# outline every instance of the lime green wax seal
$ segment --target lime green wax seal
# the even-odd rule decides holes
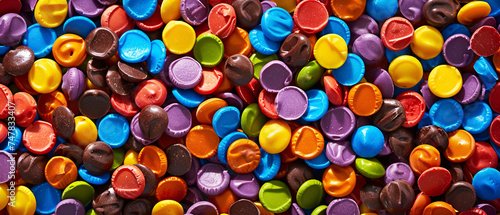
[[[259,199],[263,207],[267,210],[274,213],[282,213],[288,210],[292,203],[292,197],[290,191],[288,187],[284,182],[276,180],[272,180],[263,184],[259,192]]]
[[[223,57],[224,51],[224,46],[221,40],[216,35],[209,33],[203,33],[197,37],[196,42],[193,49],[193,53],[195,58],[202,66],[207,67],[214,67],[218,65],[221,61]]]

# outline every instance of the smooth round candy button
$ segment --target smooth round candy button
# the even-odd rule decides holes
[[[491,12],[491,8],[487,1],[478,1],[476,2],[471,2],[465,5],[459,10],[457,15],[457,19],[460,24],[467,25],[473,24],[487,16]]]
[[[360,83],[351,88],[348,95],[348,103],[349,107],[356,115],[361,116],[369,116],[374,114],[381,108],[382,104],[382,95],[378,87],[370,83]]]
[[[264,125],[269,119],[262,113],[258,105],[259,104],[254,103],[249,105],[242,111],[241,120],[241,127],[245,134],[246,134],[250,137],[255,137],[259,135],[261,129]]]
[[[363,14],[366,4],[366,0],[333,0],[335,1],[331,1],[329,6],[331,7],[334,14],[341,19],[347,21],[354,21],[358,19]]]
[[[314,60],[308,63],[297,73],[296,80],[296,85],[304,90],[307,90],[312,88],[315,84],[319,82],[323,74],[324,70],[317,62],[318,61]]]
[[[36,3],[34,13],[34,17],[37,22],[42,26],[48,28],[54,28],[62,24],[66,17],[68,10],[68,5],[67,1],[63,0],[41,0]]]
[[[396,58],[390,63],[388,71],[393,81],[395,86],[402,88],[410,88],[414,86],[421,80],[423,75],[423,71],[422,64],[415,57],[408,55],[404,55]]]
[[[120,37],[119,42],[119,46],[118,51],[120,55],[120,58],[126,62],[131,63],[138,63],[146,60],[149,56],[151,52],[151,42],[148,36],[143,32],[139,30],[131,30],[126,32]]]
[[[382,163],[375,158],[356,158],[355,162],[355,166],[358,171],[365,177],[374,179],[383,177],[385,173],[385,170],[382,164]]]
[[[262,29],[266,37],[273,41],[279,42],[283,40],[292,32],[293,28],[293,20],[290,14],[283,8],[276,7],[268,10],[264,13],[262,17],[261,22]]]
[[[461,34],[456,34],[449,37],[445,42],[443,46],[443,54],[446,62],[453,66],[459,67],[463,67],[469,65],[473,61],[474,57],[474,53],[472,49],[470,49],[470,39],[467,35]]]
[[[353,135],[351,140],[352,148],[357,155],[361,157],[368,158],[374,157],[382,151],[384,144],[385,139],[382,133],[378,128],[374,126],[367,125],[359,128],[355,131]]]
[[[256,143],[251,140],[245,139],[238,139],[233,142],[227,149],[227,162],[230,168],[236,172],[242,174],[250,173],[256,169],[261,159],[261,155],[259,147]]]
[[[82,148],[84,148],[89,144],[97,140],[98,135],[97,132],[97,128],[93,121],[87,117],[85,116],[77,116],[74,118],[75,122],[75,130],[72,136],[69,138],[70,142],[79,146]]]
[[[76,181],[67,186],[62,193],[61,197],[63,200],[68,199],[73,199],[77,200],[86,206],[92,202],[94,195],[94,188],[89,183],[82,181]]]
[[[274,103],[276,108],[277,113],[280,118],[287,120],[294,120],[298,119],[303,116],[307,109],[308,105],[308,99],[306,93],[301,89],[297,87],[293,86],[289,86],[280,90],[277,95]]]
[[[49,54],[52,50],[53,44],[57,38],[55,31],[51,28],[47,28],[43,27],[39,24],[34,24],[29,26],[23,36],[23,45],[29,47],[34,53],[35,57],[39,58],[44,57]]]
[[[194,57],[202,66],[207,67],[213,67],[219,64],[223,57],[224,49],[224,45],[220,39],[215,34],[205,33],[198,36],[195,44],[193,49]]]
[[[320,126],[325,136],[332,140],[337,141],[346,139],[354,131],[356,123],[356,118],[353,112],[348,108],[344,106],[338,106],[330,109],[324,116],[320,121]]]
[[[32,187],[31,190],[32,191],[35,198],[39,201],[36,208],[36,212],[40,214],[47,214],[54,213],[56,207],[61,200],[61,191],[51,186],[49,183],[45,182],[46,183],[39,184]],[[5,192],[8,189],[6,183],[5,185]],[[5,197],[9,196],[8,195],[7,193]],[[7,202],[5,202],[5,205],[7,205]]]
[[[404,49],[410,45],[414,36],[414,29],[412,24],[406,19],[399,17],[394,17],[386,20],[383,25],[380,31],[380,34],[382,41],[386,48],[393,51],[400,51]]]
[[[439,167],[441,162],[440,155],[439,151],[434,147],[430,145],[426,144],[423,144],[418,146],[413,149],[410,155],[409,162],[412,169],[417,175],[420,175],[426,170],[433,167]]]
[[[290,207],[292,203],[292,197],[289,189],[287,185],[280,181],[274,180],[264,183],[261,187],[259,193],[259,199],[263,207],[267,210],[273,213],[281,213],[287,211]]]
[[[312,209],[320,204],[323,199],[324,195],[324,190],[321,182],[315,179],[311,179],[306,181],[302,184],[297,192],[296,199],[297,199],[297,203],[301,208],[308,209]]]
[[[480,56],[487,57],[493,55],[497,52],[500,47],[500,34],[496,28],[489,26],[483,26],[476,30],[472,36],[470,42],[471,48],[476,54]]]
[[[438,196],[444,193],[447,189],[451,182],[451,177],[450,173],[446,168],[440,167],[434,167],[426,170],[422,173],[418,179],[418,186],[421,191],[425,194],[431,196]]]
[[[413,171],[409,165],[405,163],[401,162],[397,162],[390,165],[386,168],[384,178],[385,183],[388,184],[393,181],[400,180],[404,180],[408,182],[412,187],[415,181],[415,177]]]
[[[356,183],[356,175],[353,168],[350,166],[342,167],[332,164],[325,170],[323,174],[322,181],[326,193],[332,196],[337,197],[342,197],[346,196],[354,190]]]
[[[465,130],[459,129],[448,134],[448,140],[449,144],[444,153],[445,157],[450,161],[456,163],[464,162],[470,158],[476,149],[475,145],[475,139],[470,133]]]
[[[49,93],[57,89],[61,83],[62,77],[62,73],[60,68],[58,64],[54,61],[50,59],[46,58],[41,58],[43,59],[36,60],[33,65],[28,74],[28,78],[29,84],[32,88],[34,90],[39,93]]]
[[[316,41],[313,51],[314,56],[317,61],[323,68],[330,69],[336,69],[340,67],[344,64],[347,59],[348,53],[346,41],[340,36],[336,34],[326,34]]]
[[[380,38],[373,34],[367,33],[358,37],[354,42],[352,46],[353,53],[359,56],[363,61],[367,65],[372,65],[377,63],[381,61],[383,57],[385,52],[385,48]]]
[[[453,96],[457,94],[462,88],[462,77],[459,70],[455,67],[447,65],[439,65],[433,69],[429,75],[428,80],[429,88],[432,93],[437,96],[443,98],[448,98]]]
[[[24,186],[20,185],[22,186],[18,186],[13,190],[14,194],[12,197],[16,200],[15,201],[11,201],[7,207],[6,211],[10,214],[35,214],[37,202],[33,193],[28,187]]]
[[[211,32],[221,39],[226,38],[233,34],[236,28],[236,21],[238,21],[236,12],[234,7],[228,4],[223,3],[215,5],[210,11],[208,18],[208,24]]]
[[[130,131],[129,124],[125,117],[118,114],[114,114],[109,114],[100,120],[98,128],[98,135],[101,140],[109,145],[113,148],[121,147],[127,141]]]
[[[53,45],[52,49],[52,53],[55,59],[61,66],[68,67],[76,67],[81,65],[85,60],[87,55],[85,47],[85,42],[80,36],[73,34],[64,34],[57,38]]]
[[[499,187],[500,179],[500,172],[493,168],[485,168],[475,174],[472,180],[472,185],[473,185],[477,195],[479,198],[488,201],[494,200],[500,197]]]
[[[163,41],[165,45],[169,52],[173,53],[178,55],[185,54],[192,50],[195,44],[196,40],[196,35],[193,27],[186,23],[187,22],[173,20],[173,21],[167,23],[163,31],[162,36]]]
[[[128,15],[135,20],[145,20],[152,16],[155,11],[157,7],[157,0],[153,0],[143,1],[138,2],[133,0],[124,0],[123,2],[123,6],[127,14]]]
[[[207,195],[214,196],[218,195],[224,191],[229,185],[230,180],[230,176],[226,169],[221,165],[209,163],[205,165],[198,171],[197,176],[197,183],[198,187],[201,191]]]
[[[288,145],[291,139],[292,133],[289,125],[285,121],[277,119],[278,120],[271,120],[266,123],[262,128],[259,135],[259,142],[262,148],[267,152],[272,154],[276,154],[282,152]]]
[[[191,57],[187,56],[178,59],[172,62],[169,67],[169,76],[172,83],[177,87],[181,89],[189,89],[194,87],[200,83],[202,76],[202,67],[200,63]]]
[[[328,11],[325,6],[325,5],[318,1],[306,0],[299,3],[295,9],[294,14],[294,20],[298,27],[303,31],[308,34],[313,34],[317,33],[323,29],[327,25],[328,19]]]
[[[197,125],[190,130],[186,138],[186,147],[191,151],[192,155],[198,158],[205,159],[211,157],[216,154],[218,146],[220,140],[213,128],[209,125]]]
[[[435,103],[430,109],[429,114],[433,124],[443,128],[447,132],[453,131],[457,129],[462,125],[464,112],[461,105],[453,99],[442,99]]]
[[[464,119],[462,125],[466,131],[472,134],[477,134],[482,132],[489,127],[493,117],[491,109],[488,104],[481,101],[477,101],[473,103],[464,107]]]
[[[437,56],[441,51],[444,43],[443,38],[440,32],[435,28],[431,26],[424,25],[416,29],[414,33],[414,37],[411,43],[411,48],[414,54],[424,60],[431,59]]]
[[[52,150],[55,145],[56,140],[56,136],[51,123],[39,120],[32,124],[27,127],[23,133],[23,143],[26,148],[31,152],[37,154],[45,154]]]
[[[349,53],[345,62],[342,66],[336,69],[332,69],[332,74],[335,79],[341,84],[345,86],[352,86],[360,82],[363,77],[365,73],[365,65],[363,61],[359,56],[355,54]]]

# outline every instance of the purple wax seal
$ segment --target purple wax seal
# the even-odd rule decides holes
[[[183,56],[172,54],[166,56],[163,68],[162,69],[159,73],[160,80],[162,80],[168,88],[169,87],[174,87],[174,86],[171,81],[169,75],[169,68],[172,62],[182,57]]]
[[[72,3],[72,7],[77,14],[83,16],[90,18],[95,18],[101,15],[105,8],[105,6],[100,3],[96,0],[70,0]]]
[[[469,65],[473,60],[475,55],[473,51],[470,46],[470,38],[463,34],[456,34],[451,36],[444,42],[443,49],[443,55],[446,61],[451,65],[457,67],[463,67]]]
[[[480,81],[478,77],[470,73],[462,73],[463,84],[461,90],[452,98],[454,99],[461,104],[469,104],[476,100],[479,96],[481,93],[482,88],[480,87],[482,86]]]
[[[278,116],[286,120],[295,120],[299,118],[304,114],[307,109],[308,105],[308,99],[306,93],[301,89],[295,86],[289,86],[280,90],[276,96],[274,103]]]
[[[130,129],[132,134],[136,140],[145,145],[148,145],[152,143],[157,141],[161,136],[153,140],[150,140],[146,139],[139,125],[139,118],[140,112],[133,117],[130,123]]]
[[[300,206],[296,203],[292,203],[291,207],[290,208],[291,215],[306,215]]]
[[[215,205],[210,202],[206,201],[201,201],[192,205],[186,212],[187,214],[202,215],[217,215],[219,214],[217,209]]]
[[[74,67],[68,69],[66,73],[63,75],[62,80],[61,88],[64,94],[69,101],[76,101],[81,96],[85,89],[85,74],[80,70]]]
[[[283,88],[289,85],[293,77],[293,75],[291,71],[285,63],[279,60],[273,60],[268,63],[262,67],[259,77],[260,82],[262,87],[267,91],[273,93],[277,93]]]
[[[241,198],[253,200],[256,200],[258,196],[260,188],[260,186],[257,180],[253,174],[249,173],[250,174],[235,174],[232,178],[229,185],[234,194]]]
[[[197,157],[192,156],[192,163],[191,168],[188,172],[181,176],[189,186],[192,186],[196,184],[197,176],[197,174],[199,170],[201,167],[201,165]]]
[[[180,13],[183,19],[190,24],[195,26],[200,25],[207,20],[209,12],[209,10],[208,5],[207,5],[203,2],[199,0],[181,0],[180,5]]]
[[[399,0],[399,8],[401,13],[404,17],[410,21],[418,21],[422,19],[422,11],[423,5],[428,1],[426,0]]]
[[[348,108],[344,106],[338,106],[330,109],[323,117],[320,121],[320,126],[325,136],[334,141],[338,141],[346,139],[350,135],[352,134],[356,126],[356,118],[352,111]]]
[[[229,106],[233,106],[237,108],[241,111],[243,110],[244,106],[244,104],[241,98],[235,94],[230,92],[225,92],[217,95],[215,96],[224,100],[228,103]]]
[[[85,208],[81,202],[77,200],[73,199],[65,199],[63,200],[57,204],[54,215],[65,215],[69,214],[76,215],[85,215]]]
[[[327,143],[326,148],[326,155],[329,161],[334,164],[340,166],[348,166],[352,164],[355,160],[356,159],[356,155],[352,148],[351,147],[351,143],[347,141],[343,140],[345,141],[332,141]]]
[[[203,201],[203,195],[201,191],[195,187],[188,187],[186,195],[184,198],[181,203],[186,205],[189,207],[198,202]]]
[[[361,35],[369,33],[377,35],[379,34],[379,26],[377,22],[371,17],[365,14],[362,14],[358,19],[354,21],[346,22],[350,30],[351,36],[351,40],[349,41],[354,41]]]
[[[483,19],[475,24],[471,27],[469,29],[470,32],[474,32],[479,28],[483,26],[487,26],[496,27],[497,25],[495,17],[489,16]]]
[[[377,155],[381,156],[385,156],[388,155],[392,153],[392,151],[389,145],[388,144],[388,135],[384,133],[384,139],[385,139],[382,151]]]
[[[17,45],[22,40],[23,36],[27,30],[27,25],[23,17],[17,14],[13,13],[8,13],[0,17],[0,45],[12,47]]]
[[[433,104],[439,100],[440,100],[440,98],[436,96],[431,92],[427,81],[423,81],[420,87],[420,91],[427,107],[429,109],[431,108]]]
[[[13,156],[9,153],[5,151],[0,151],[0,183],[4,183],[8,182],[10,178],[9,176],[13,175],[15,174],[16,162],[16,161]]]
[[[271,1],[265,0],[266,1],[262,1],[261,3],[263,11],[263,13],[269,9],[275,7],[277,7],[277,4],[276,3]]]
[[[486,101],[490,98],[488,98],[489,94],[489,90],[486,90],[486,87],[483,85],[481,85],[481,92],[478,98],[479,101]]]
[[[78,14],[74,8],[73,6],[73,2],[72,1],[74,0],[68,0],[68,17],[70,17],[77,16]]]
[[[170,64],[169,69],[169,77],[172,84],[181,89],[190,89],[196,86],[201,81],[202,75],[202,67],[200,63],[191,57],[185,56],[174,61]]]
[[[394,85],[391,77],[387,71],[381,68],[375,68],[366,72],[364,78],[369,82],[377,86],[380,90],[382,94],[383,98],[392,98],[394,94]]]
[[[187,108],[182,105],[178,103],[172,103],[164,108],[164,109],[167,113],[169,117],[169,122],[166,130],[165,131],[166,134],[170,136],[175,138],[179,138],[182,137],[188,133],[191,128],[192,122],[192,118],[191,113]]]
[[[223,192],[229,185],[230,180],[230,176],[227,170],[221,165],[216,164],[208,163],[199,170],[197,174],[197,184],[199,189],[204,193],[209,196],[215,196]]]
[[[372,65],[378,63],[383,57],[385,52],[385,48],[380,38],[373,34],[368,33],[360,36],[354,41],[352,48],[353,53],[359,56],[363,61],[367,65]]]
[[[415,181],[415,177],[413,172],[411,168],[408,164],[401,162],[396,162],[398,163],[393,163],[389,166],[387,167],[386,172],[384,178],[385,183],[387,184],[393,181],[398,180],[404,180],[408,182],[412,187]]]
[[[484,211],[488,215],[496,215],[496,211],[495,207],[490,204],[486,203],[480,203],[482,204],[478,204],[476,207]]]
[[[341,199],[336,199],[330,202],[330,203],[327,208],[327,214],[330,215],[359,215],[360,213],[357,203],[352,199],[348,198],[339,198]]]

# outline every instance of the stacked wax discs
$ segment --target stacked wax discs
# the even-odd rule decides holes
[[[121,0],[0,0],[0,214],[111,215],[115,214],[260,215],[280,214],[313,215],[404,214],[421,215],[493,215],[500,211],[500,84],[498,80],[500,63],[500,0]]]

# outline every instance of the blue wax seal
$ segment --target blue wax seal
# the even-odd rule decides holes
[[[125,144],[129,136],[130,132],[130,127],[128,122],[126,118],[119,114],[115,113],[111,113],[102,118],[98,124],[98,135],[100,140],[106,143],[112,147],[112,148],[116,148],[120,147]]]
[[[82,16],[75,16],[66,20],[63,26],[63,29],[64,33],[72,33],[78,35],[84,39],[85,39],[90,32],[94,29],[96,28],[96,26],[94,22],[90,19],[86,17]]]
[[[36,58],[41,58],[46,56],[51,53],[53,44],[57,38],[56,33],[53,29],[43,27],[38,24],[34,24],[28,27],[23,39],[23,45],[24,45],[32,49]]]
[[[486,58],[481,56],[475,63],[473,67],[475,71],[476,71],[479,77],[486,89],[487,90],[491,90],[496,83],[498,79],[498,77],[494,68],[493,67],[491,62]]]
[[[31,187],[31,190],[36,200],[36,213],[39,214],[46,215],[54,213],[56,207],[61,200],[62,192],[61,190],[55,188],[47,182],[45,182]]]
[[[491,9],[491,11],[489,15],[488,16],[496,17],[500,15],[500,1],[496,0],[482,0],[488,3]]]
[[[441,32],[444,41],[445,41],[450,37],[453,35],[458,34],[463,34],[470,38],[471,36],[471,34],[466,26],[457,23],[453,23],[444,28]]]
[[[306,160],[305,161],[306,164],[310,167],[314,169],[324,169],[331,165],[331,163],[328,159],[325,152],[326,148],[325,148],[320,155],[312,159]]]
[[[365,7],[367,12],[371,17],[377,21],[383,21],[389,18],[394,16],[398,10],[398,0],[367,0],[366,3],[366,7]]]
[[[435,67],[439,65],[447,63],[446,62],[443,53],[441,52],[440,54],[435,57],[431,59],[425,60],[419,58],[420,63],[421,62],[423,69],[423,71],[430,71]]]
[[[265,36],[270,40],[278,42],[282,41],[292,32],[294,24],[291,15],[284,9],[279,7],[275,7],[266,11],[263,15],[261,19],[261,26]]]
[[[279,154],[271,154],[267,152],[261,148],[260,150],[261,154],[261,159],[257,168],[253,172],[255,176],[259,179],[263,181],[268,181],[274,178],[279,171],[281,163],[281,159]]]
[[[485,129],[485,130],[477,134],[472,134],[472,135],[476,141],[486,141],[490,140],[489,129]]]
[[[493,117],[492,111],[488,104],[484,102],[480,101],[475,102],[470,104],[464,107],[463,112],[464,110],[464,116],[462,124],[463,128],[467,131],[472,134],[478,134],[484,131],[488,128],[492,121]]]
[[[459,128],[462,124],[463,120],[464,112],[461,105],[453,99],[447,98],[449,99],[442,99],[434,103],[429,111],[429,115],[432,121],[432,124],[443,128],[446,132],[450,132],[455,130]]]
[[[360,57],[355,54],[351,53],[349,53],[345,62],[342,66],[336,69],[332,69],[332,74],[335,79],[341,84],[345,86],[352,86],[360,82],[363,77],[365,73],[365,66],[363,61]]]
[[[172,93],[179,103],[180,103],[186,107],[191,108],[197,107],[200,104],[205,100],[205,96],[197,93],[194,90],[190,89],[185,89],[173,88]]]
[[[4,46],[0,45],[0,55],[3,55],[7,53],[10,49],[10,47],[6,46]]]
[[[306,90],[306,94],[308,99],[308,106],[305,113],[303,115],[300,119],[305,121],[308,122],[313,122],[318,120],[322,118],[326,113],[328,109],[329,105],[329,101],[327,96],[325,92],[321,90],[316,89],[312,89],[307,91]]]
[[[488,167],[481,170],[475,174],[472,180],[472,184],[476,192],[477,197],[483,200],[489,201],[494,200],[500,198],[500,172],[496,169]]]
[[[407,47],[399,51],[394,51],[387,48],[385,48],[385,55],[387,59],[389,64],[396,58],[403,55],[411,55],[411,48],[412,47],[408,46]]]
[[[106,183],[110,178],[111,177],[110,172],[107,172],[102,175],[98,176],[93,175],[86,170],[84,166],[85,165],[81,165],[78,170],[78,172],[80,176],[82,179],[90,184],[95,185],[101,185]]]
[[[14,153],[20,147],[22,139],[23,133],[16,125],[15,128],[13,131],[9,131],[10,135],[9,133],[6,138],[0,143],[0,150],[5,151],[10,153]]]
[[[123,7],[128,16],[135,20],[143,20],[147,19],[152,16],[154,12],[157,7],[157,0],[139,0],[141,1],[133,0],[123,0]]]
[[[263,31],[261,27],[261,24],[253,29],[249,32],[249,39],[251,43],[252,47],[254,47],[256,51],[262,54],[267,55],[271,55],[275,53],[279,50],[281,44],[280,42],[276,42],[269,39],[265,36]]]
[[[218,158],[222,163],[227,164],[228,164],[227,157],[227,151],[230,145],[235,141],[241,139],[248,139],[247,135],[243,133],[238,131],[235,131],[228,134],[224,137],[223,137],[218,146],[217,154]]]
[[[319,32],[319,36],[321,37],[328,34],[336,34],[340,36],[345,40],[346,44],[349,44],[351,36],[350,30],[347,24],[342,20],[336,17],[332,16],[328,18],[328,22],[324,29]]]
[[[353,150],[358,156],[366,158],[370,158],[375,156],[381,152],[383,148],[385,140],[383,133],[376,127],[371,125],[367,125],[359,128],[355,131],[352,137],[351,144]]]
[[[231,106],[225,106],[227,107],[220,108],[214,115],[212,121],[212,126],[217,135],[222,138],[229,134],[230,133],[237,130],[240,126],[240,112],[238,108]]]
[[[150,56],[151,50],[151,42],[148,36],[143,32],[139,30],[135,29],[134,30],[130,30],[126,32],[120,37],[119,42],[119,46],[118,51],[121,59],[129,63],[138,63],[146,60]]]
[[[165,62],[167,50],[164,44],[161,40],[155,40],[151,42],[151,52],[150,56],[146,59],[146,64],[148,69],[151,74],[158,74],[163,68]]]

